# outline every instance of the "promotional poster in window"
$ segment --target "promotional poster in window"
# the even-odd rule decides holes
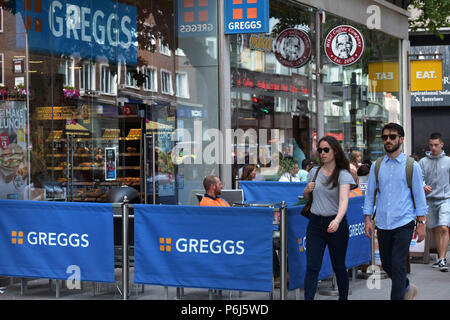
[[[14,199],[18,200],[27,199],[28,188],[27,187],[30,168],[27,155],[26,116],[26,108],[25,101],[13,100],[4,100],[0,102],[0,199]]]

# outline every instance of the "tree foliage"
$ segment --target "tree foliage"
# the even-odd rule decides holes
[[[415,31],[420,31],[422,30],[430,32],[443,39],[443,34],[439,32],[441,28],[450,27],[450,0],[412,0],[410,4],[410,9],[414,9],[419,10],[419,15],[414,19],[410,19],[410,30],[414,32]]]

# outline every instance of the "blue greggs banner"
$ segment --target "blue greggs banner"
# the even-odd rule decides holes
[[[260,203],[268,203],[275,202],[280,203],[283,199],[289,207],[295,204],[299,201],[298,196],[302,195],[303,191],[306,186],[306,182],[289,182],[267,181],[240,181],[241,187],[243,191],[245,202]]]
[[[123,4],[116,1],[102,0],[27,0],[16,2],[17,16],[16,14],[17,47],[25,49],[25,43],[23,35],[26,31],[28,35],[28,45],[31,51],[38,51],[46,53],[51,52],[70,56],[78,52],[83,58],[102,57],[115,61],[117,60],[126,61],[128,65],[137,63],[137,7]]]
[[[69,278],[83,281],[104,282],[114,282],[114,253],[112,204],[27,201],[0,200],[0,274],[6,276],[59,279],[64,280]]]
[[[306,252],[307,248],[306,233],[308,222],[300,213],[302,206],[288,208],[288,232],[287,236],[288,246],[288,266],[290,277],[289,286],[289,290],[293,290],[304,286],[304,279],[306,271]],[[364,197],[349,198],[349,204],[347,214],[350,235],[346,258],[346,267],[349,269],[368,262],[371,260],[371,247],[370,240],[364,236],[364,216],[362,212],[362,208],[364,203]],[[333,273],[328,247],[325,252],[321,270],[319,274],[319,279],[325,279],[330,277]]]
[[[177,287],[208,288],[272,292],[272,231],[273,211],[269,208],[236,208],[155,205],[134,205],[135,219],[135,283],[142,283]]]
[[[289,290],[292,290],[304,287],[304,280],[306,272],[306,252],[307,248],[306,235],[308,220],[300,214],[303,206],[297,206],[293,207],[288,207],[287,213],[288,217],[287,224],[288,259],[289,281]],[[321,269],[319,273],[319,280],[329,278],[333,273],[329,252],[327,247],[325,251]]]

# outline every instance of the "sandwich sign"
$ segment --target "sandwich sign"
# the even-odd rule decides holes
[[[225,34],[261,33],[269,33],[269,0],[224,0],[225,26]]]

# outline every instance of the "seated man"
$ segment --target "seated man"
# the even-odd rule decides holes
[[[231,207],[226,200],[217,197],[222,193],[223,186],[219,178],[213,175],[205,177],[203,181],[203,185],[206,192],[200,202],[200,206],[210,206]]]

